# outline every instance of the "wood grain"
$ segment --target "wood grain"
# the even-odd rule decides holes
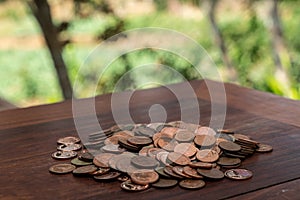
[[[262,191],[280,184],[295,180],[300,178],[300,127],[300,123],[296,116],[300,114],[295,106],[300,103],[271,95],[235,86],[230,84],[226,84],[228,104],[225,127],[250,136],[259,141],[270,144],[274,147],[274,152],[265,154],[257,154],[243,162],[242,167],[252,170],[255,175],[248,181],[234,181],[226,179],[215,182],[208,182],[205,188],[195,191],[184,190],[178,187],[166,190],[151,189],[137,193],[130,193],[120,190],[120,182],[104,183],[99,183],[87,178],[75,178],[70,174],[59,176],[48,173],[48,168],[55,163],[62,163],[70,161],[56,161],[51,158],[51,153],[55,151],[56,145],[56,140],[60,137],[77,134],[72,114],[70,101],[44,106],[0,112],[0,158],[1,162],[0,167],[0,199],[186,199],[204,198],[213,199],[218,199],[234,197],[241,199],[250,198],[246,194],[256,194],[256,191]],[[183,112],[192,118],[195,107],[186,107],[181,111],[178,102],[173,94],[164,88],[157,88],[144,91],[139,91],[135,93],[130,101],[130,113],[135,122],[150,122],[148,111],[151,105],[159,103],[165,107],[168,121],[179,119],[181,112]],[[193,81],[192,85],[197,93],[201,117],[200,124],[205,125],[209,123],[211,115],[211,102],[208,100],[203,81]],[[114,119],[110,109],[110,95],[96,97],[96,105],[97,115],[102,127],[106,128],[114,124]],[[98,128],[90,120],[94,117],[84,111],[84,103],[81,103],[83,130],[93,131]],[[280,110],[280,114],[275,115],[273,110]],[[257,106],[263,101],[264,108]],[[180,88],[180,83],[172,86]],[[257,197],[264,197],[266,192]],[[117,108],[122,110],[122,104]],[[216,121],[220,116],[214,116]],[[82,101],[91,101],[89,98]],[[270,100],[264,102],[265,98]],[[184,100],[189,101],[188,97]]]

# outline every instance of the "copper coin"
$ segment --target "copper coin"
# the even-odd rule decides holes
[[[57,148],[57,150],[64,151],[76,151],[81,149],[83,147],[79,144],[67,144],[69,145],[61,144],[63,145],[59,145]]]
[[[250,170],[244,169],[230,169],[225,172],[225,176],[231,179],[236,180],[243,180],[251,178],[253,175],[253,174]]]
[[[172,153],[169,153],[167,158],[169,163],[175,165],[188,165],[190,163],[190,159],[186,156],[182,154],[174,152],[170,152]]]
[[[178,181],[173,179],[166,179],[160,178],[157,182],[153,183],[152,186],[158,188],[170,188],[176,186],[178,183]]]
[[[219,159],[217,163],[218,164],[222,166],[232,166],[239,165],[241,162],[242,161],[238,158],[223,157],[219,158]]]
[[[90,162],[86,162],[78,159],[79,158],[75,158],[71,160],[71,163],[76,166],[82,166],[91,165],[94,163]]]
[[[258,144],[258,149],[256,149],[256,152],[262,153],[271,152],[273,150],[272,146],[265,144]]]
[[[193,141],[194,137],[195,137],[194,133],[189,131],[181,130],[182,131],[178,131],[175,136],[175,139],[179,142],[188,142]]]
[[[197,135],[202,135],[215,136],[216,134],[216,133],[212,128],[204,126],[203,126],[199,128],[195,131],[196,136]]]
[[[170,138],[163,137],[165,138],[161,138],[157,141],[159,142],[157,143],[159,147],[165,150],[171,152],[172,150],[173,152],[175,147],[178,143],[177,141]]]
[[[131,163],[135,166],[139,168],[145,169],[145,168],[149,169],[148,168],[152,169],[156,168],[159,164],[155,159],[150,157],[144,156],[136,156],[131,159]]]
[[[217,132],[219,133],[230,134],[234,134],[234,131],[227,129],[218,129]]]
[[[146,146],[152,143],[152,139],[148,137],[142,136],[134,136],[127,139],[127,140],[130,144],[138,146]]]
[[[205,186],[205,182],[202,180],[197,180],[189,179],[185,179],[187,180],[183,180],[179,182],[179,186],[185,189],[199,189],[204,187]]]
[[[94,180],[99,181],[109,181],[117,179],[121,174],[122,173],[116,172],[107,172],[107,173],[100,175],[93,176]]]
[[[193,156],[197,153],[197,149],[193,144],[187,143],[181,143],[177,145],[176,145],[174,149],[174,152],[176,152],[184,155],[188,157],[192,157]]]
[[[128,138],[127,139],[122,137],[120,137],[119,140],[118,144],[122,147],[130,151],[137,152],[141,149],[141,147],[134,145],[131,144],[127,142]]]
[[[196,168],[211,169],[213,166],[213,164],[212,163],[198,162],[192,162],[188,165],[191,166],[189,167]]]
[[[184,173],[184,171],[183,166],[176,166],[172,167],[173,172],[176,174],[185,178],[192,178],[192,177]]]
[[[216,168],[211,168],[213,169],[197,169],[197,172],[204,177],[211,179],[220,179],[224,178],[224,176],[223,172]]]
[[[172,127],[166,127],[162,129],[161,132],[166,134],[171,138],[173,138],[178,130],[178,128]]]
[[[196,156],[199,161],[203,162],[207,162],[211,163],[217,161],[219,159],[219,155],[216,151],[208,149],[203,149],[205,150],[201,150],[197,152]]]
[[[87,165],[89,166],[85,166],[79,167],[73,170],[73,175],[78,175],[78,176],[91,174],[92,173],[96,171],[97,171],[97,167],[93,165]]]
[[[139,152],[139,155],[142,156],[147,156],[148,154],[148,150],[151,148],[153,148],[153,145],[148,145],[150,146],[146,146],[142,148]]]
[[[105,168],[109,167],[109,160],[113,157],[117,155],[110,153],[102,153],[97,155],[96,155],[93,160],[94,165],[98,166],[96,167],[101,167]]]
[[[149,188],[149,184],[145,185],[141,185],[130,182],[132,181],[130,180],[126,181],[121,183],[121,188],[128,191],[141,191],[145,190]]]
[[[174,178],[180,179],[185,178],[173,172],[172,167],[170,166],[166,166],[163,171],[168,175]]]
[[[52,158],[60,160],[73,158],[77,156],[77,153],[74,151],[57,151],[53,153],[52,154]]]
[[[151,183],[152,183],[156,182],[159,178],[159,176],[155,171],[151,170],[139,170],[137,171],[130,174],[130,175],[132,182],[137,184],[144,185]]]
[[[118,135],[114,135],[104,140],[104,144],[107,145],[111,145],[109,144],[114,145],[118,145],[119,139],[120,137],[124,138],[128,138],[130,136],[126,137]]]
[[[201,179],[203,178],[202,176],[198,174],[196,169],[192,168],[189,166],[184,166],[183,169],[183,173],[193,178],[197,179]]]
[[[106,145],[101,148],[104,152],[111,153],[119,154],[124,152],[125,150],[125,149],[120,147],[119,145],[109,144],[107,145]]]
[[[96,176],[105,174],[110,171],[110,168],[98,168],[97,171],[91,173],[91,175]]]
[[[216,142],[216,140],[214,136],[208,135],[196,135],[194,139],[194,143],[199,146],[202,147],[209,147],[213,146]]]
[[[232,152],[236,152],[241,150],[241,146],[235,143],[228,141],[224,142],[219,143],[219,145],[218,145],[222,150]]]
[[[159,148],[150,148],[147,153],[149,157],[155,158],[158,153],[161,152],[165,152],[167,151]]]
[[[51,166],[49,169],[50,172],[56,174],[66,174],[72,172],[76,167],[74,165],[68,164],[58,164]]]
[[[65,145],[79,143],[81,140],[77,137],[71,136],[67,136],[69,137],[59,138],[57,141],[58,144],[63,144]]]
[[[246,135],[242,134],[238,134],[236,132],[233,136],[237,139],[243,139],[250,140],[250,137]]]
[[[164,167],[159,167],[154,170],[162,177],[167,178],[171,178],[171,176],[170,176],[164,172]]]

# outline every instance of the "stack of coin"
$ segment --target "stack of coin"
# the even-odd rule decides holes
[[[219,180],[225,177],[236,180],[241,180],[249,178],[253,175],[251,171],[244,169],[238,169],[244,159],[256,152],[268,152],[272,151],[272,146],[259,143],[242,134],[237,134],[230,130],[215,130],[209,127],[178,121],[167,123],[137,124],[120,125],[116,125],[100,132],[89,134],[88,141],[82,146],[86,147],[80,153],[75,152],[81,149],[80,139],[72,136],[61,138],[57,141],[59,150],[51,155],[56,159],[71,159],[71,164],[67,163],[59,164],[50,167],[49,172],[57,174],[64,174],[72,172],[74,176],[86,176],[93,177],[95,181],[110,181],[117,180],[121,181],[121,188],[125,190],[134,191],[139,191],[147,189],[151,186],[158,188],[168,188],[178,185],[185,189],[199,189],[205,186],[205,180]]]

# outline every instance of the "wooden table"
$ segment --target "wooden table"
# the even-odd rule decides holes
[[[223,199],[227,198],[240,199],[295,199],[300,196],[300,102],[230,84],[225,84],[227,96],[227,113],[225,127],[250,136],[261,142],[271,144],[275,150],[271,153],[263,154],[256,154],[243,162],[242,167],[253,171],[254,175],[251,179],[244,181],[233,181],[225,179],[215,182],[208,182],[205,188],[194,191],[184,190],[178,187],[164,190],[152,189],[137,193],[130,193],[120,190],[120,182],[106,183],[100,183],[88,178],[75,178],[70,174],[59,176],[48,173],[49,166],[59,162],[51,158],[51,153],[55,151],[57,138],[76,134],[72,112],[72,101],[67,101],[60,103],[29,108],[11,110],[0,112],[0,147],[1,151],[0,158],[0,199],[144,199]],[[157,103],[163,105],[167,111],[168,121],[179,120],[180,115],[178,102],[173,94],[162,88],[144,90],[135,92],[130,102],[131,113],[136,123],[149,121],[148,110],[150,106]],[[204,81],[192,81],[191,84],[197,94],[201,116],[200,124],[207,125],[210,118],[210,98]],[[110,94],[96,97],[96,110],[102,126],[109,127],[114,124],[110,108]],[[176,84],[171,86],[184,91],[183,84]],[[218,82],[208,81],[218,87]],[[87,114],[85,123],[89,124],[89,118]],[[88,102],[89,98],[81,101]]]

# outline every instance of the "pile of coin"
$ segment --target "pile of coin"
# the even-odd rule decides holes
[[[185,189],[199,189],[205,186],[205,180],[219,180],[225,177],[234,180],[244,180],[252,177],[253,173],[249,170],[239,168],[243,160],[257,152],[261,153],[272,151],[272,146],[265,144],[261,144],[245,135],[222,129],[215,130],[210,127],[187,123],[180,121],[165,123],[138,124],[122,125],[116,125],[106,130],[99,132],[89,134],[88,141],[82,144],[79,138],[71,136],[58,139],[57,144],[57,151],[52,154],[52,158],[60,160],[72,159],[70,163],[57,164],[50,167],[49,172],[56,174],[62,174],[71,173],[75,176],[84,176],[93,177],[95,181],[105,182],[117,180],[121,181],[121,188],[130,191],[140,191],[149,188],[150,186],[158,188],[169,188],[178,185]]]

